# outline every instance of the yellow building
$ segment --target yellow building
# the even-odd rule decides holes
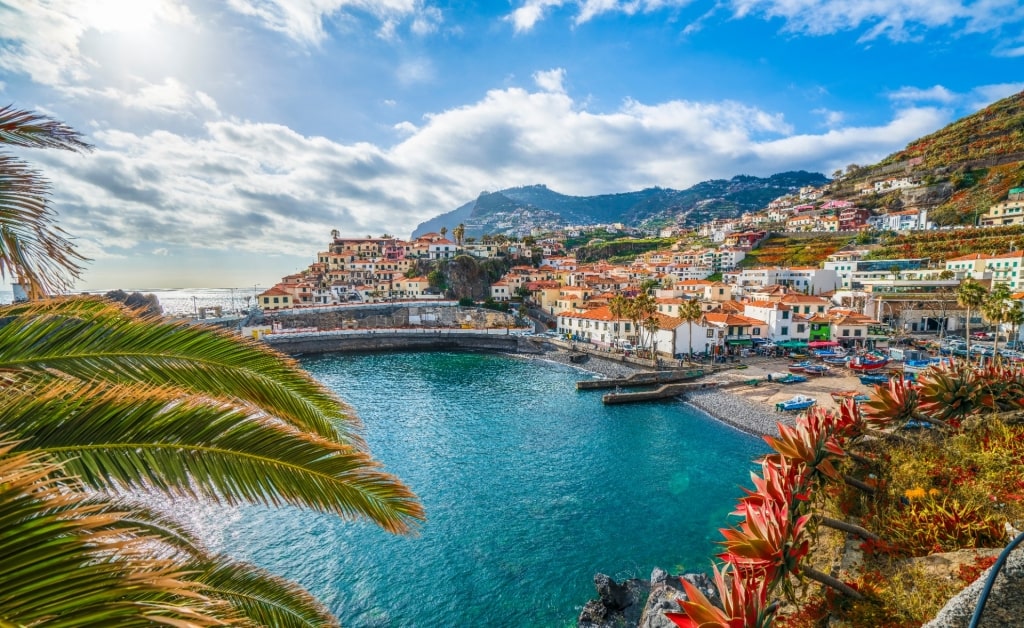
[[[257,301],[260,307],[264,310],[273,310],[291,308],[294,304],[292,295],[288,292],[276,286],[274,286],[257,296]]]

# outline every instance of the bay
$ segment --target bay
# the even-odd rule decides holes
[[[762,441],[721,424],[680,402],[605,407],[598,392],[576,392],[574,382],[587,374],[567,366],[503,355],[440,352],[322,356],[303,359],[301,365],[350,404],[364,423],[364,434],[374,456],[418,493],[429,517],[415,536],[391,536],[368,524],[295,510],[197,508],[192,519],[213,546],[301,583],[335,612],[345,626],[573,626],[582,605],[594,595],[592,576],[600,571],[616,578],[648,577],[654,565],[673,571],[707,570],[728,515],[748,478],[752,459],[767,450]]]

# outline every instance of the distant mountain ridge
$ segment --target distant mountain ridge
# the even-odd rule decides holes
[[[684,190],[654,187],[638,191],[590,196],[571,196],[556,192],[542,184],[509,188],[494,192],[483,192],[478,198],[451,211],[421,223],[413,232],[414,237],[446,227],[449,231],[459,224],[465,224],[465,236],[478,237],[484,234],[527,235],[534,229],[557,229],[573,225],[621,223],[630,226],[677,224],[693,225],[717,217],[728,218],[761,208],[775,198],[807,186],[821,186],[829,181],[823,174],[803,171],[794,171],[775,174],[765,178],[742,175],[731,178],[705,181]]]

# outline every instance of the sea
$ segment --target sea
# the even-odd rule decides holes
[[[729,514],[749,477],[753,459],[767,451],[761,440],[726,426],[679,401],[603,406],[600,391],[576,392],[575,381],[592,376],[573,367],[529,358],[483,353],[427,352],[305,357],[300,365],[343,398],[363,421],[365,437],[375,458],[417,492],[428,517],[411,536],[393,536],[369,524],[288,508],[182,506],[180,510],[214,549],[252,562],[303,585],[330,608],[347,627],[573,627],[583,605],[595,595],[593,576],[601,572],[617,579],[648,578],[655,565],[671,572],[709,569],[723,527],[731,524]]]
[[[266,286],[250,286],[239,288],[192,288],[170,289],[122,289],[128,293],[137,292],[157,295],[166,316],[196,316],[202,307],[210,311],[219,306],[225,315],[238,312],[254,305],[256,295],[265,290]],[[0,304],[10,304],[13,298],[13,292],[9,289],[0,289]],[[86,294],[101,295],[116,288],[98,290],[76,290],[69,293],[73,295]]]
[[[414,490],[425,507],[427,518],[411,536],[393,536],[370,524],[291,508],[229,507],[183,502],[173,504],[174,511],[196,529],[210,548],[254,563],[306,587],[348,627],[573,627],[583,605],[595,595],[593,576],[602,572],[618,580],[648,577],[655,566],[674,572],[709,569],[722,528],[733,523],[728,516],[753,470],[752,460],[768,451],[762,440],[736,430],[679,401],[603,406],[600,391],[575,391],[575,381],[594,376],[578,368],[532,358],[482,353],[424,352],[303,357],[299,364],[354,408],[373,456]],[[167,315],[192,315],[201,308],[221,307],[225,313],[250,306],[257,289],[136,290],[157,295]],[[10,293],[0,292],[0,302],[10,302]]]

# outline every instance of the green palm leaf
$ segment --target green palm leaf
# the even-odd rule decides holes
[[[174,495],[209,498],[221,503],[290,504],[351,518],[366,517],[390,532],[408,532],[413,521],[424,517],[416,498],[399,480],[382,471],[368,453],[350,446],[300,431],[288,425],[205,398],[181,396],[179,390],[135,385],[109,386],[64,382],[29,388],[9,388],[0,394],[0,432],[7,431],[22,442],[18,449],[43,451],[65,465],[66,470],[94,488],[124,490],[153,488]]]
[[[337,621],[318,601],[297,585],[273,576],[262,569],[218,556],[214,561],[200,562],[189,566],[198,574],[192,578],[203,586],[202,593],[212,598],[225,602],[259,626],[272,626],[276,628],[304,628],[338,626]]]
[[[256,342],[206,327],[167,322],[142,316],[126,308],[94,298],[76,298],[0,309],[0,370],[27,372],[42,375],[60,374],[85,381],[130,382],[177,386],[188,392],[238,400],[290,424],[329,439],[340,439],[359,447],[364,446],[356,431],[359,426],[357,418],[339,399],[295,365],[293,361]]]
[[[57,628],[79,628],[119,626],[151,626],[158,624],[204,626],[222,624],[206,613],[212,606],[194,591],[199,587],[182,580],[171,561],[147,558],[145,546],[151,539],[130,535],[118,524],[118,512],[99,512],[97,505],[81,503],[82,494],[67,490],[75,485],[74,480],[54,480],[58,467],[37,453],[13,453],[11,443],[0,443],[0,552],[0,624],[13,626],[44,625]]]
[[[80,133],[63,123],[35,113],[17,109],[12,106],[0,107],[0,144],[31,148],[53,148],[77,151],[91,150],[92,146],[84,142]]]

